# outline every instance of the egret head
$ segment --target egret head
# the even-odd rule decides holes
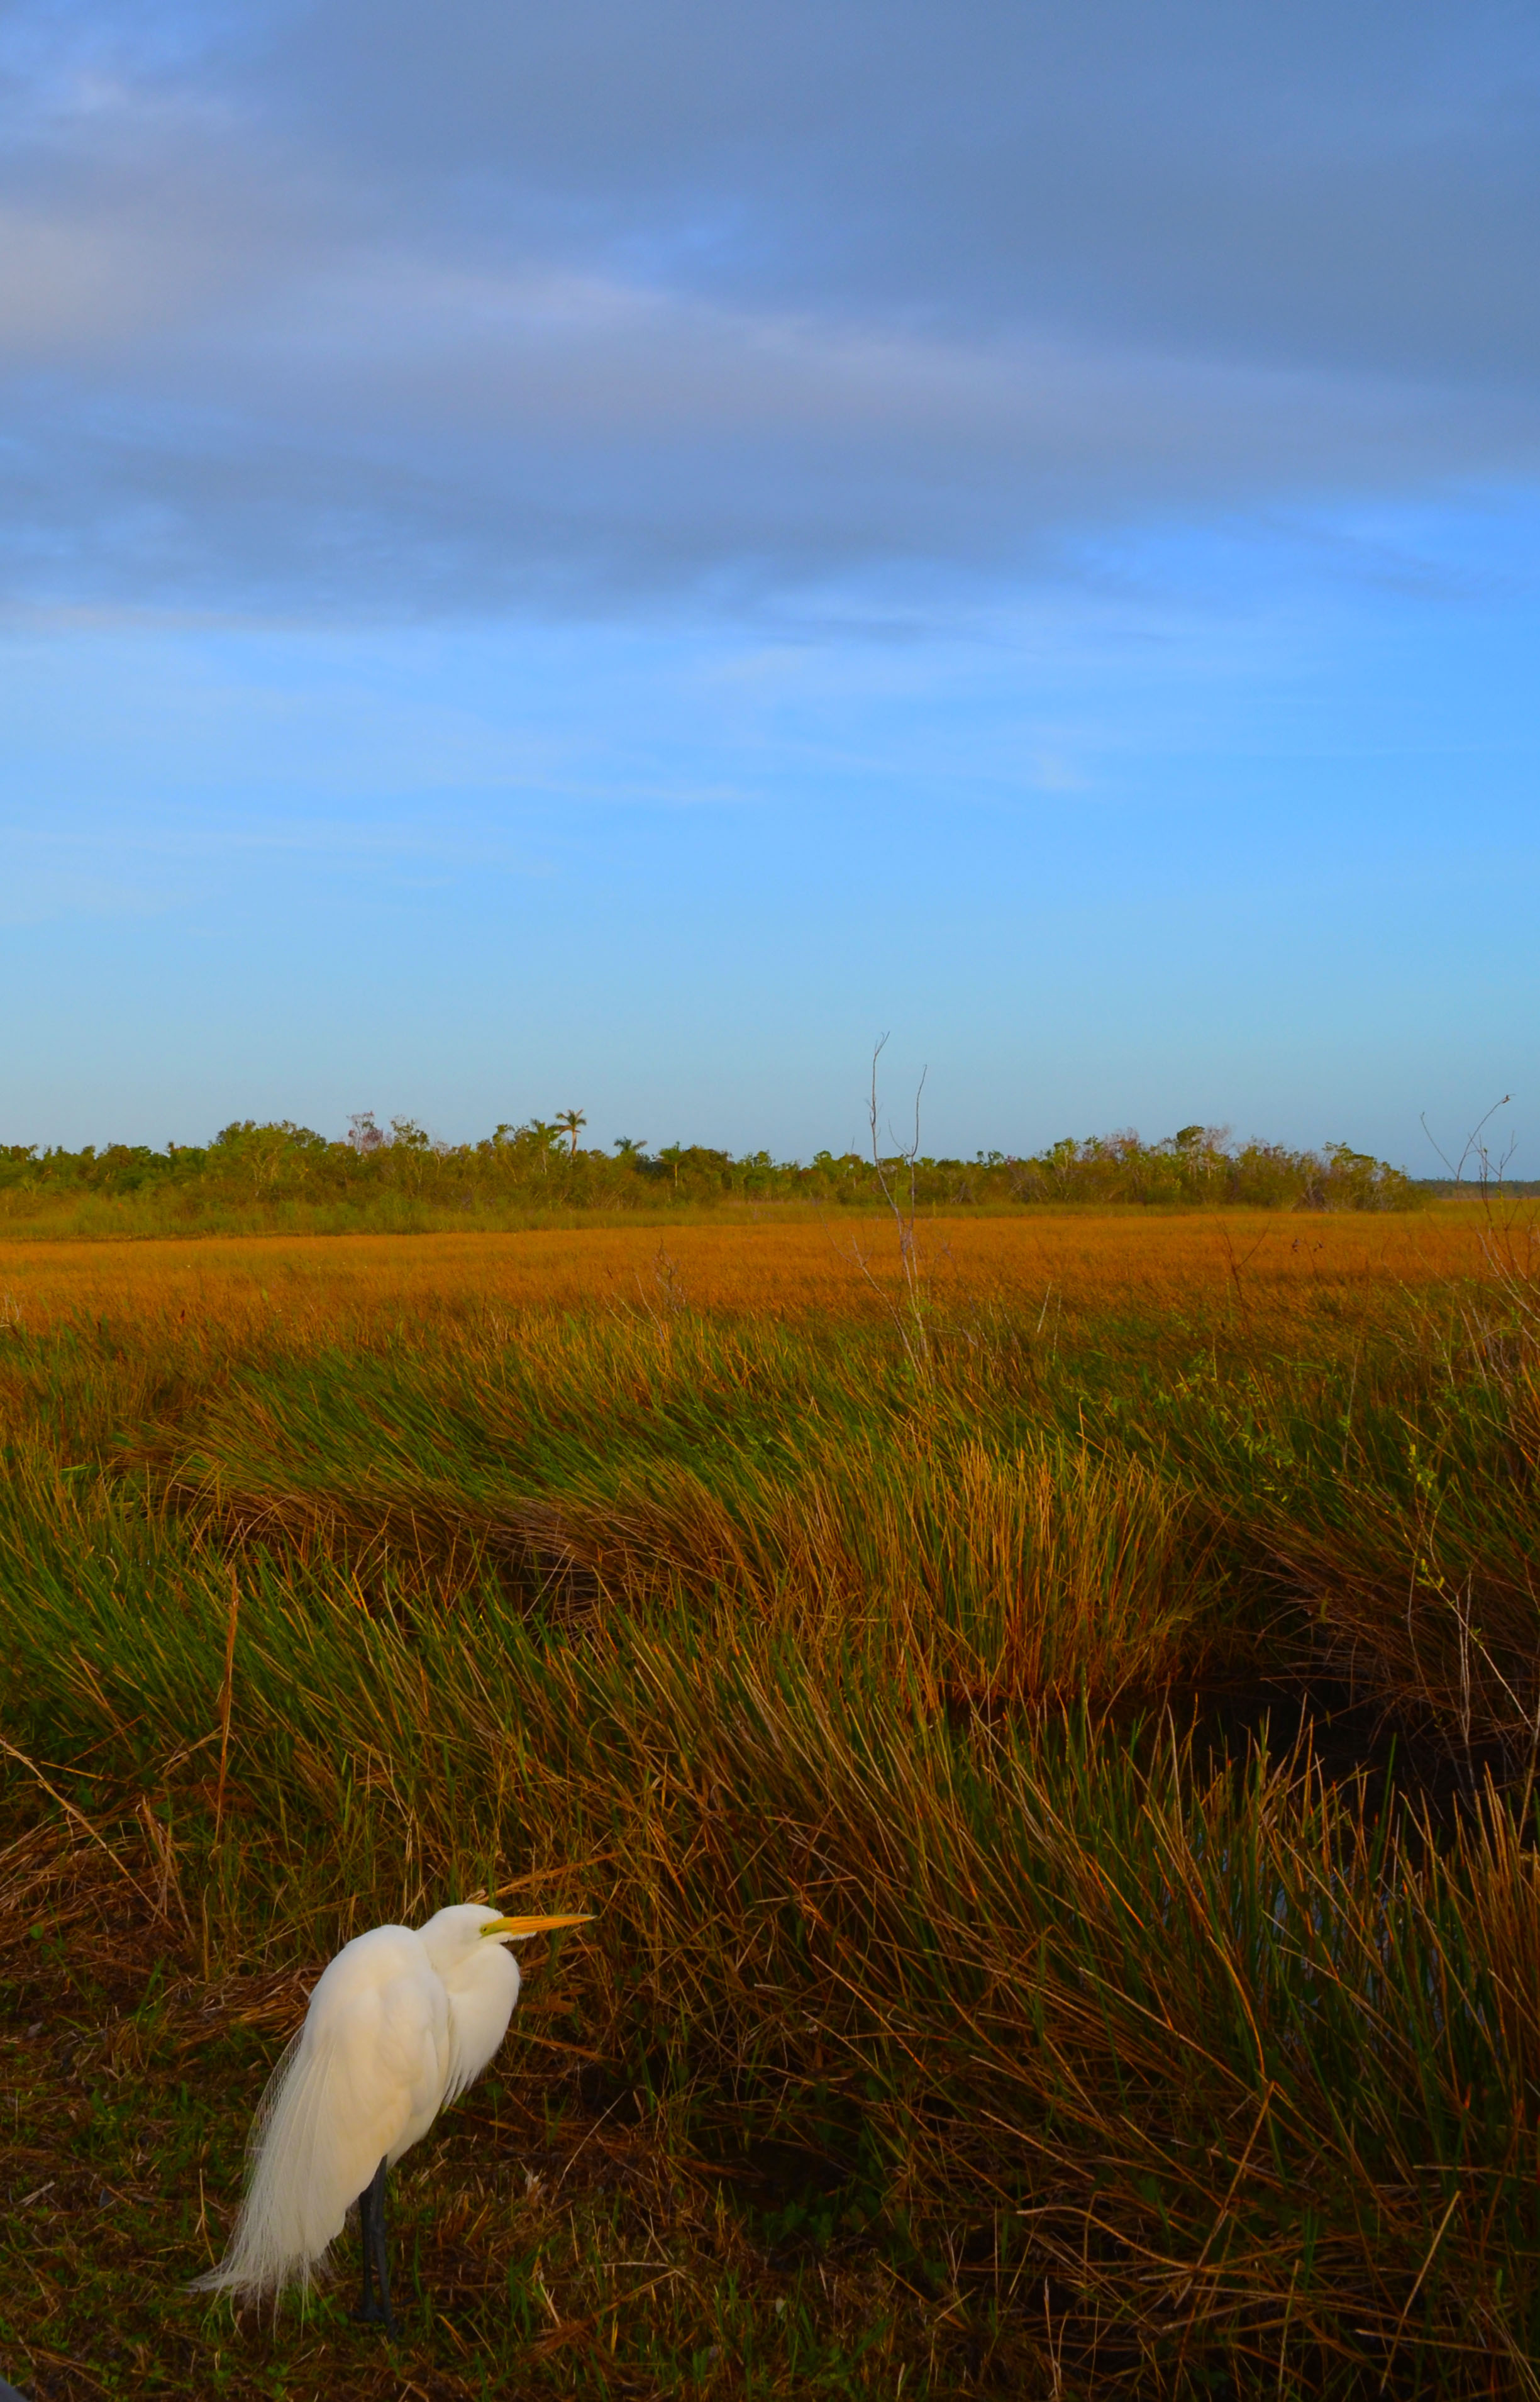
[[[488,1943],[502,1946],[543,1932],[587,1923],[588,1914],[503,1916],[489,1905],[474,1903],[450,1906],[438,1912],[418,1931],[441,1974],[448,1974],[458,1962],[466,1961]]]

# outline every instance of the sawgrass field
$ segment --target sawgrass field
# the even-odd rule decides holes
[[[1451,1202],[1397,1214],[1034,1211],[919,1222],[908,1277],[893,1219],[785,1213],[510,1233],[0,1244],[0,2370],[38,2397],[121,2396],[1529,2395],[1540,2384],[1540,1267],[1523,1210]],[[182,2289],[223,2248],[253,2106],[322,1964],[349,1934],[478,1894],[596,1921],[526,1948],[527,1992],[501,2058],[396,2175],[399,2343],[354,2328],[338,2297],[241,2316]]]

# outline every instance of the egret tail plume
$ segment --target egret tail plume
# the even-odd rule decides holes
[[[341,2230],[342,2218],[330,2225],[323,2202],[328,2179],[317,2175],[317,2142],[325,2122],[326,2056],[314,2046],[306,2046],[303,2027],[288,2045],[273,2071],[259,2104],[247,2147],[247,2188],[238,2220],[222,2260],[191,2283],[191,2291],[231,2292],[239,2300],[257,2300],[295,2284],[306,2291],[327,2275],[329,2244]]]

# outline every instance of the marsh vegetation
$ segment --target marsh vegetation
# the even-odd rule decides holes
[[[6,2232],[0,2361],[41,2396],[108,2394],[1521,2394],[1540,2337],[1540,1876],[1536,1864],[1540,1381],[1528,1229],[1451,1208],[1408,1217],[1087,1218],[936,1224],[910,1289],[881,1225],[701,1227],[391,1243],[12,1248],[2,1263],[0,1600]],[[252,2103],[322,1961],[360,1927],[476,1895],[598,1920],[529,1957],[529,1992],[502,2060],[402,2176],[403,2344],[387,2357],[333,2306],[239,2322],[178,2289],[221,2248]]]
[[[581,1143],[584,1113],[573,1109],[457,1144],[436,1139],[416,1121],[356,1116],[347,1138],[335,1140],[293,1123],[232,1122],[204,1146],[89,1145],[77,1152],[29,1144],[0,1145],[0,1224],[12,1233],[113,1237],[244,1232],[424,1232],[477,1224],[507,1229],[609,1215],[674,1220],[738,1206],[863,1212],[884,1205],[885,1172],[901,1171],[905,1189],[926,1210],[1121,1205],[1150,1208],[1232,1207],[1376,1211],[1411,1208],[1424,1197],[1405,1172],[1338,1140],[1314,1153],[1262,1140],[1232,1141],[1230,1129],[1189,1125],[1156,1142],[1130,1131],[1057,1142],[1032,1157],[981,1151],[970,1159],[921,1155],[917,1123],[912,1155],[884,1151],[899,1138],[879,1123],[873,1077],[871,1143],[864,1151],[778,1161],[765,1149],[742,1153],[675,1141],[649,1152],[644,1139],[621,1136],[607,1151]]]

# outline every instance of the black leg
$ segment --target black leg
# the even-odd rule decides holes
[[[385,2204],[387,2161],[382,2159],[369,2186],[359,2200],[360,2229],[363,2257],[363,2284],[361,2306],[354,2317],[361,2323],[381,2325],[389,2334],[397,2332],[390,2303]]]
[[[385,2200],[387,2170],[386,2160],[382,2158],[374,2181],[377,2200],[374,2216],[375,2272],[380,2319],[387,2332],[393,2335],[396,2329],[391,2305]]]
[[[362,2291],[360,2307],[354,2313],[355,2320],[361,2323],[371,2323],[376,2316],[373,2299],[373,2276],[374,2261],[371,2239],[371,2227],[374,2187],[373,2183],[360,2197],[358,2205],[362,2259]]]

